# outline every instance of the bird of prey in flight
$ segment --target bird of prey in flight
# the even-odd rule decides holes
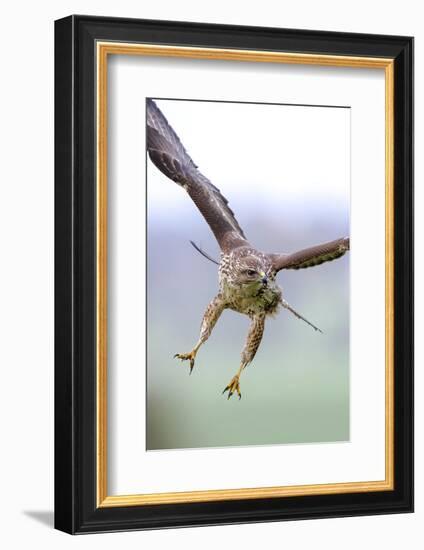
[[[209,181],[199,170],[185,149],[178,136],[161,111],[152,99],[147,99],[147,149],[151,160],[162,173],[185,190],[198,208],[211,229],[219,245],[221,252],[218,271],[219,277],[219,289],[217,294],[208,305],[202,320],[199,338],[191,352],[175,354],[176,358],[189,361],[190,374],[194,366],[197,352],[209,337],[222,312],[227,308],[248,316],[251,322],[238,371],[224,389],[223,393],[228,392],[228,399],[235,393],[240,399],[240,376],[243,370],[253,359],[258,349],[263,335],[266,317],[277,313],[280,307],[286,308],[299,318],[306,322],[316,330],[320,330],[294,310],[282,296],[282,291],[276,282],[276,276],[279,271],[286,269],[301,269],[315,266],[342,257],[349,249],[349,237],[344,237],[292,253],[265,253],[254,248],[247,239],[227,201],[218,188]],[[208,256],[195,245],[200,252]]]

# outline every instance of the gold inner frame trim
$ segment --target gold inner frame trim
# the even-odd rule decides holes
[[[97,377],[97,507],[113,507],[248,499],[383,491],[394,490],[394,261],[394,60],[390,58],[379,58],[225,49],[157,45],[147,44],[97,41],[96,45],[97,63],[97,160],[96,164],[97,172],[97,308],[97,339],[96,343]],[[256,62],[381,69],[385,70],[385,134],[386,138],[385,179],[385,286],[385,353],[386,357],[385,372],[385,479],[376,481],[247,488],[165,493],[155,493],[109,496],[107,492],[107,67],[108,55],[133,55],[225,60],[245,62]]]

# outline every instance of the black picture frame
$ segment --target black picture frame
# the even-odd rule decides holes
[[[73,15],[55,22],[55,527],[71,534],[142,529],[272,521],[407,512],[413,511],[413,39],[408,37],[173,22]],[[95,182],[96,164],[95,125],[96,45],[98,40],[210,47],[325,54],[340,56],[385,57],[394,59],[394,309],[394,490],[385,491],[138,506],[97,507],[96,490],[96,193]]]

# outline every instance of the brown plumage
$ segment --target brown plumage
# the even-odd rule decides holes
[[[185,189],[202,214],[215,236],[221,249],[221,258],[219,264],[219,292],[210,303],[203,317],[199,340],[191,352],[176,355],[179,359],[190,361],[190,372],[192,371],[198,349],[207,340],[223,310],[227,308],[249,316],[251,323],[245,346],[242,352],[240,369],[223,391],[228,391],[228,399],[235,393],[241,398],[239,379],[242,371],[253,359],[262,339],[266,317],[277,313],[281,305],[285,308],[310,325],[316,330],[320,330],[294,310],[282,296],[282,292],[276,282],[276,274],[282,269],[301,269],[318,265],[342,257],[349,249],[349,238],[346,237],[288,254],[278,253],[266,253],[256,250],[247,240],[226,199],[221,193],[199,170],[185,149],[177,135],[153,100],[147,99],[147,150],[152,161],[162,173]]]
[[[233,212],[228,205],[228,201],[214,185],[199,171],[181,143],[178,137],[166,119],[153,100],[147,99],[147,148],[152,162],[169,178],[183,187],[187,192],[202,214],[212,230],[222,250],[230,249],[238,243],[246,243],[243,232],[236,219]]]
[[[274,264],[277,270],[286,269],[301,269],[316,266],[328,261],[331,261],[344,255],[347,250],[349,250],[349,238],[345,237],[340,239],[310,247],[291,254],[275,254],[271,255]]]

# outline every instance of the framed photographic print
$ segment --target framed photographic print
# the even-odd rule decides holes
[[[413,137],[413,38],[403,37],[76,16],[55,21],[55,276],[56,280],[55,371],[55,525],[60,530],[77,533],[404,512],[413,510]]]

